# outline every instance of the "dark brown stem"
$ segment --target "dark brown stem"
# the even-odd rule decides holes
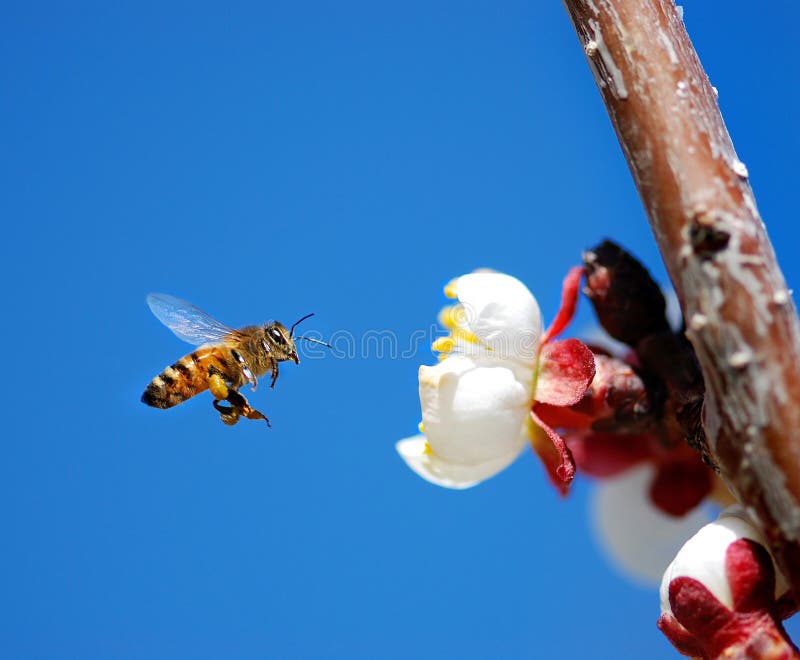
[[[745,167],[738,159],[717,106],[716,95],[700,63],[672,0],[564,0],[590,65],[631,170],[688,325],[688,334],[700,362],[706,389],[703,417],[708,453],[737,497],[759,518],[777,561],[798,595],[800,588],[800,331],[796,312],[755,204]]]

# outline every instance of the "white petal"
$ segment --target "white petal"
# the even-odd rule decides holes
[[[743,508],[739,505],[734,505],[721,512],[717,520],[705,526],[683,545],[663,575],[660,592],[662,612],[671,612],[668,595],[669,584],[675,577],[686,576],[696,579],[709,589],[719,601],[729,608],[733,608],[733,597],[725,569],[726,552],[729,545],[740,538],[751,539],[768,549],[767,542],[760,530],[752,524]],[[776,570],[776,596],[782,595],[788,588],[788,584],[783,576]]]
[[[464,311],[466,327],[491,349],[493,354],[497,357],[514,359],[532,365],[537,354],[542,334],[541,314],[536,300],[527,287],[514,277],[502,273],[488,272],[479,272],[462,276],[457,280],[456,289],[459,301]]]
[[[472,358],[464,356],[450,356],[434,367],[421,366],[419,370],[419,389],[425,435],[434,453],[447,463],[464,466],[475,466],[510,456],[516,456],[525,444],[521,431],[528,417],[532,400],[532,372],[505,361]]]
[[[426,451],[426,440],[423,434],[399,441],[396,445],[397,451],[409,467],[420,476],[431,483],[440,486],[453,489],[465,489],[476,485],[500,472],[516,459],[520,451],[479,464],[471,465],[459,465],[446,462],[435,454]]]
[[[677,518],[664,514],[651,503],[648,496],[649,486],[654,475],[654,468],[649,465],[642,465],[627,471],[620,476],[599,482],[595,491],[593,513],[595,530],[605,549],[621,570],[633,578],[647,584],[658,584],[664,570],[687,537],[694,533],[712,518],[701,505],[682,518]]]

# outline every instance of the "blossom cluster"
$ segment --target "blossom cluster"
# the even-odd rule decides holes
[[[433,343],[439,363],[419,368],[420,432],[397,443],[397,452],[412,470],[430,483],[453,489],[470,488],[501,472],[531,445],[560,495],[566,495],[578,471],[601,481],[596,493],[596,526],[612,554],[630,574],[653,581],[663,574],[661,630],[681,653],[702,658],[728,657],[734,648],[745,658],[757,645],[760,650],[754,657],[799,658],[779,622],[796,608],[757,528],[741,508],[727,509],[716,523],[701,527],[708,521],[707,502],[727,505],[734,501],[716,474],[688,442],[699,426],[699,406],[703,393],[702,379],[693,352],[680,331],[671,329],[665,315],[664,297],[641,265],[616,245],[606,242],[584,257],[584,266],[571,269],[563,282],[561,306],[550,326],[544,330],[538,302],[524,284],[508,274],[481,270],[454,279],[444,289],[451,301],[438,316],[448,334]],[[588,345],[577,339],[558,339],[574,315],[583,276],[587,292],[603,328],[625,348],[615,351]],[[668,567],[664,570],[682,540],[697,532]]]

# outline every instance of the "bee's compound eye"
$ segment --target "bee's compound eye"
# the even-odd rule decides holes
[[[279,330],[277,328],[273,328],[269,330],[270,334],[271,337],[277,342],[283,343],[283,337]]]

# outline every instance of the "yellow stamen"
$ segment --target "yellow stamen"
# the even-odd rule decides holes
[[[456,344],[455,340],[450,336],[437,338],[432,345],[432,349],[437,352],[448,353],[452,351]]]
[[[457,299],[457,284],[458,278],[452,280],[445,286],[444,291],[446,297],[453,299]]]
[[[473,333],[469,331],[459,328],[452,331],[450,336],[455,340],[459,340],[470,343],[475,344],[480,344],[479,338]]]
[[[433,453],[432,449],[427,441],[426,440],[423,450],[423,454],[428,455],[434,454]]]
[[[421,420],[418,425],[418,429],[420,433],[424,433],[424,424]]]
[[[453,330],[462,326],[465,321],[465,314],[462,305],[451,305],[443,308],[440,312],[438,318],[440,324],[449,329]]]

